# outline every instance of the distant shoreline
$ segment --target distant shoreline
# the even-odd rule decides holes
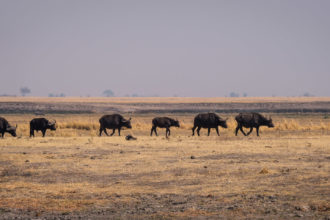
[[[281,113],[330,113],[330,97],[256,97],[226,98],[222,97],[216,98],[202,98],[180,97],[112,97],[108,98],[102,97],[62,97],[58,98],[40,97],[0,97],[0,114],[63,114],[109,113],[115,112],[147,113],[189,113],[208,112],[231,113],[250,111]]]

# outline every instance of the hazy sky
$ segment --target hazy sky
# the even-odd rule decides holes
[[[101,96],[104,90],[111,89],[119,96],[135,93],[148,96],[224,96],[234,91],[241,94],[245,92],[250,96],[292,96],[301,95],[306,92],[319,96],[330,96],[330,0],[228,0],[224,1],[218,0],[149,0],[114,1],[88,0],[0,0],[0,73],[1,83],[0,94],[19,94],[19,87],[26,86],[31,89],[34,96],[46,96],[50,93],[64,93],[68,96]]]

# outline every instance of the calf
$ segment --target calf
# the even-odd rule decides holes
[[[180,127],[179,121],[168,117],[157,117],[152,120],[152,124],[151,133],[150,135],[151,137],[154,131],[157,137],[158,136],[156,128],[158,127],[162,128],[166,128],[166,132],[165,135],[167,139],[170,134],[170,128],[171,126]]]

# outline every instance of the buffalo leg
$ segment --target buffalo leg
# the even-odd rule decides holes
[[[253,131],[253,127],[251,127],[249,132],[246,134],[247,136]]]
[[[167,136],[170,136],[170,128],[166,128],[166,132]]]
[[[151,137],[154,131],[157,137],[158,135],[156,130],[156,126],[153,126],[151,130],[151,135],[150,133]]]
[[[194,136],[194,132],[195,132],[196,127],[195,125],[192,129],[192,136]]]
[[[239,126],[238,124],[235,130],[235,136],[237,136],[239,128]]]
[[[210,128],[208,128],[208,137],[210,134]]]
[[[107,131],[105,127],[103,130],[106,135],[109,136],[109,133],[108,135]]]
[[[99,136],[103,135],[102,134],[102,130],[108,137],[108,134],[105,127],[100,127],[100,131]]]
[[[168,138],[169,134],[169,128],[166,128],[166,138]]]
[[[32,129],[30,129],[30,137],[32,137],[33,136],[34,138],[34,130]]]
[[[156,135],[157,136],[158,136],[157,129],[157,127],[155,127],[154,131]]]
[[[240,130],[244,135],[245,136],[247,136],[242,127],[241,125],[239,128]]]
[[[220,136],[219,133],[218,127],[215,128],[218,136]]]
[[[4,132],[1,132],[1,138],[4,138]]]
[[[198,136],[200,136],[200,131],[201,127],[199,127],[198,126],[197,131]]]
[[[45,137],[46,130],[42,130],[42,136]]]
[[[256,127],[257,136],[259,136],[259,127]]]
[[[113,129],[113,132],[109,135],[112,136],[113,136],[114,132],[115,134],[115,129]]]
[[[120,137],[120,134],[121,128],[118,128],[118,134]]]

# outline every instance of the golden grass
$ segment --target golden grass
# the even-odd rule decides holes
[[[330,122],[322,122],[324,121],[316,122],[310,121],[307,123],[302,124],[298,121],[294,119],[286,120],[288,119],[284,119],[279,122],[275,129],[275,130],[282,131],[317,131],[321,130],[324,131],[329,131],[330,129]]]
[[[47,131],[47,138],[42,138],[40,133],[34,138],[29,138],[28,122],[34,115],[5,115],[10,122],[19,124],[18,130],[19,138],[13,138],[8,135],[0,141],[0,208],[30,210],[37,212],[68,212],[104,208],[113,203],[127,204],[140,202],[136,195],[165,195],[172,194],[186,196],[214,196],[223,204],[249,204],[249,202],[241,199],[258,195],[282,198],[271,205],[280,211],[282,206],[293,207],[299,205],[315,206],[322,213],[330,207],[328,202],[330,185],[328,181],[330,170],[329,162],[330,154],[330,120],[322,115],[272,115],[275,125],[273,129],[262,127],[260,137],[256,137],[255,131],[248,138],[241,135],[235,137],[234,131],[236,124],[232,114],[220,116],[229,117],[228,129],[220,129],[220,138],[212,130],[210,138],[206,136],[206,130],[202,129],[200,137],[191,137],[191,128],[194,115],[184,114],[176,116],[181,122],[181,128],[173,128],[171,137],[166,140],[164,129],[158,129],[159,137],[150,137],[151,119],[156,115],[135,115],[132,120],[133,129],[122,130],[122,137],[115,136],[111,137],[98,137],[98,121],[100,114],[84,115],[48,115],[47,118],[55,118],[58,123],[57,131]],[[165,216],[186,217],[205,216],[224,213],[220,210],[204,211],[197,206],[178,213],[158,213]],[[254,209],[242,206],[241,211],[231,212],[226,216],[230,218],[246,216],[243,213],[250,213],[250,217],[260,214]],[[137,141],[126,141],[123,136],[130,133],[137,137]]]
[[[113,195],[121,195],[120,202],[130,202],[135,200],[131,196],[137,194],[160,194],[199,195],[203,196],[212,195],[224,197],[223,201],[230,203],[234,202],[229,195],[242,195],[251,196],[256,194],[269,195],[296,196],[297,200],[284,202],[296,204],[324,204],[326,195],[330,186],[329,182],[321,180],[329,177],[329,164],[324,158],[330,155],[329,143],[330,137],[318,134],[305,137],[294,134],[280,136],[275,133],[267,133],[260,137],[234,137],[224,134],[220,137],[214,136],[189,137],[175,135],[168,140],[162,137],[139,136],[137,141],[128,142],[121,137],[70,137],[22,138],[18,139],[6,138],[0,142],[0,162],[7,161],[7,165],[0,167],[0,194],[1,198],[0,207],[4,208],[40,211],[68,212],[76,210],[83,210],[89,207],[106,207],[113,199]],[[194,216],[193,212],[186,211],[183,215],[188,216]],[[196,209],[196,213],[204,211]],[[196,159],[190,159],[193,154]]]
[[[99,123],[98,121],[102,114],[75,114],[67,116],[65,115],[47,115],[46,118],[51,119],[56,119],[57,123],[57,131],[47,131],[47,136],[60,137],[98,136],[99,130]],[[282,114],[273,116],[273,121],[275,125],[275,128],[260,127],[261,132],[271,133],[278,132],[316,132],[321,131],[326,132],[330,132],[330,119],[322,115],[303,115],[295,116]],[[150,134],[151,124],[152,118],[157,115],[137,115],[132,117],[132,129],[124,129],[123,134],[147,135]],[[18,124],[17,134],[21,137],[24,136],[29,136],[29,121],[36,116],[33,115],[6,115],[5,117],[13,125]],[[183,114],[179,115],[169,115],[170,117],[177,118],[180,122],[181,128],[171,128],[173,136],[174,134],[182,135],[191,135],[191,129],[193,126],[193,119],[196,114]],[[227,122],[228,128],[226,129],[220,128],[220,133],[223,133],[227,135],[233,136],[237,124],[235,120],[234,121],[235,114],[219,114],[224,118],[229,118]],[[159,135],[163,135],[165,131],[158,128]],[[206,130],[202,128],[201,132],[205,134]],[[36,135],[42,135],[39,131]],[[214,134],[213,129],[210,133]],[[254,135],[254,131],[251,135]],[[7,133],[6,136],[10,136]]]

